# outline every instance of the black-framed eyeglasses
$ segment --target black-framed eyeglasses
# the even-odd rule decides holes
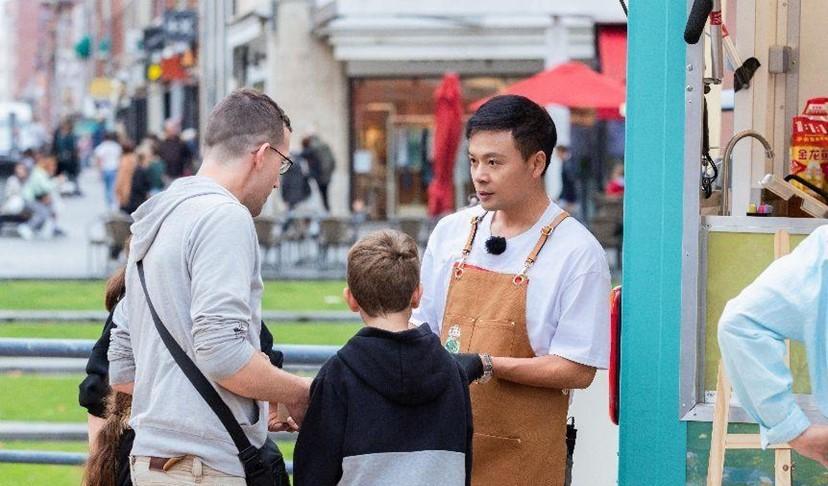
[[[294,161],[286,155],[282,154],[279,150],[272,146],[273,145],[268,144],[268,148],[276,152],[282,159],[279,172],[281,176],[290,170],[290,168],[294,165]],[[253,155],[259,151],[257,150],[251,152]]]

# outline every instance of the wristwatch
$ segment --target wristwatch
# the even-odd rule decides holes
[[[483,366],[483,375],[476,381],[480,384],[483,384],[489,381],[493,375],[493,363],[492,358],[489,354],[483,353],[480,356]]]

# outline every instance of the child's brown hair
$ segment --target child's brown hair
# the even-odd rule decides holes
[[[349,251],[347,262],[347,283],[351,293],[363,311],[372,317],[403,311],[410,306],[412,297],[419,284],[420,263],[417,245],[413,238],[401,232],[393,230],[382,230],[368,235],[359,240]]]
[[[90,443],[94,443],[95,449],[91,451],[85,467],[83,483],[86,486],[117,486],[118,472],[122,465],[118,463],[119,451],[124,433],[128,428],[128,421],[130,417],[132,399],[131,395],[110,390],[106,399],[106,406],[105,421],[98,433],[97,437],[91,438]],[[126,267],[119,267],[106,282],[105,299],[105,308],[111,313],[125,294],[125,281]],[[125,242],[125,249],[128,254],[131,236]]]
[[[112,390],[107,397],[106,420],[94,441],[95,449],[91,452],[85,467],[83,485],[88,486],[117,486],[118,472],[122,466],[119,462],[119,450],[123,436],[128,427],[131,410],[132,396]]]

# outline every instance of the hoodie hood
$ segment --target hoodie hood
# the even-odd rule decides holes
[[[132,240],[130,248],[130,260],[137,261],[144,257],[154,241],[160,228],[169,215],[182,203],[192,198],[207,195],[223,195],[238,203],[237,198],[226,189],[208,177],[200,176],[193,176],[177,179],[164,191],[151,198],[141,205],[132,215],[134,221],[131,226]]]
[[[337,353],[342,362],[366,384],[390,401],[404,405],[419,405],[433,400],[438,397],[455,377],[450,375],[451,371],[457,369],[450,355],[442,347],[438,336],[432,333],[428,326],[421,326],[416,329],[407,330],[402,332],[392,332],[370,327],[363,328]]]

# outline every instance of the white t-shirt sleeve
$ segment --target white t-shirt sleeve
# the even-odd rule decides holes
[[[576,276],[563,286],[560,301],[560,315],[556,331],[550,341],[549,354],[559,356],[578,363],[605,370],[609,363],[609,344],[610,324],[609,307],[610,277],[608,273],[600,270],[593,270]]]
[[[418,326],[427,323],[435,334],[439,334],[439,319],[443,316],[439,316],[438,303],[436,299],[445,296],[441,291],[442,287],[439,283],[441,274],[436,267],[432,246],[432,241],[430,241],[423,256],[421,267],[420,281],[423,288],[423,294],[419,306],[413,310],[411,321]]]

